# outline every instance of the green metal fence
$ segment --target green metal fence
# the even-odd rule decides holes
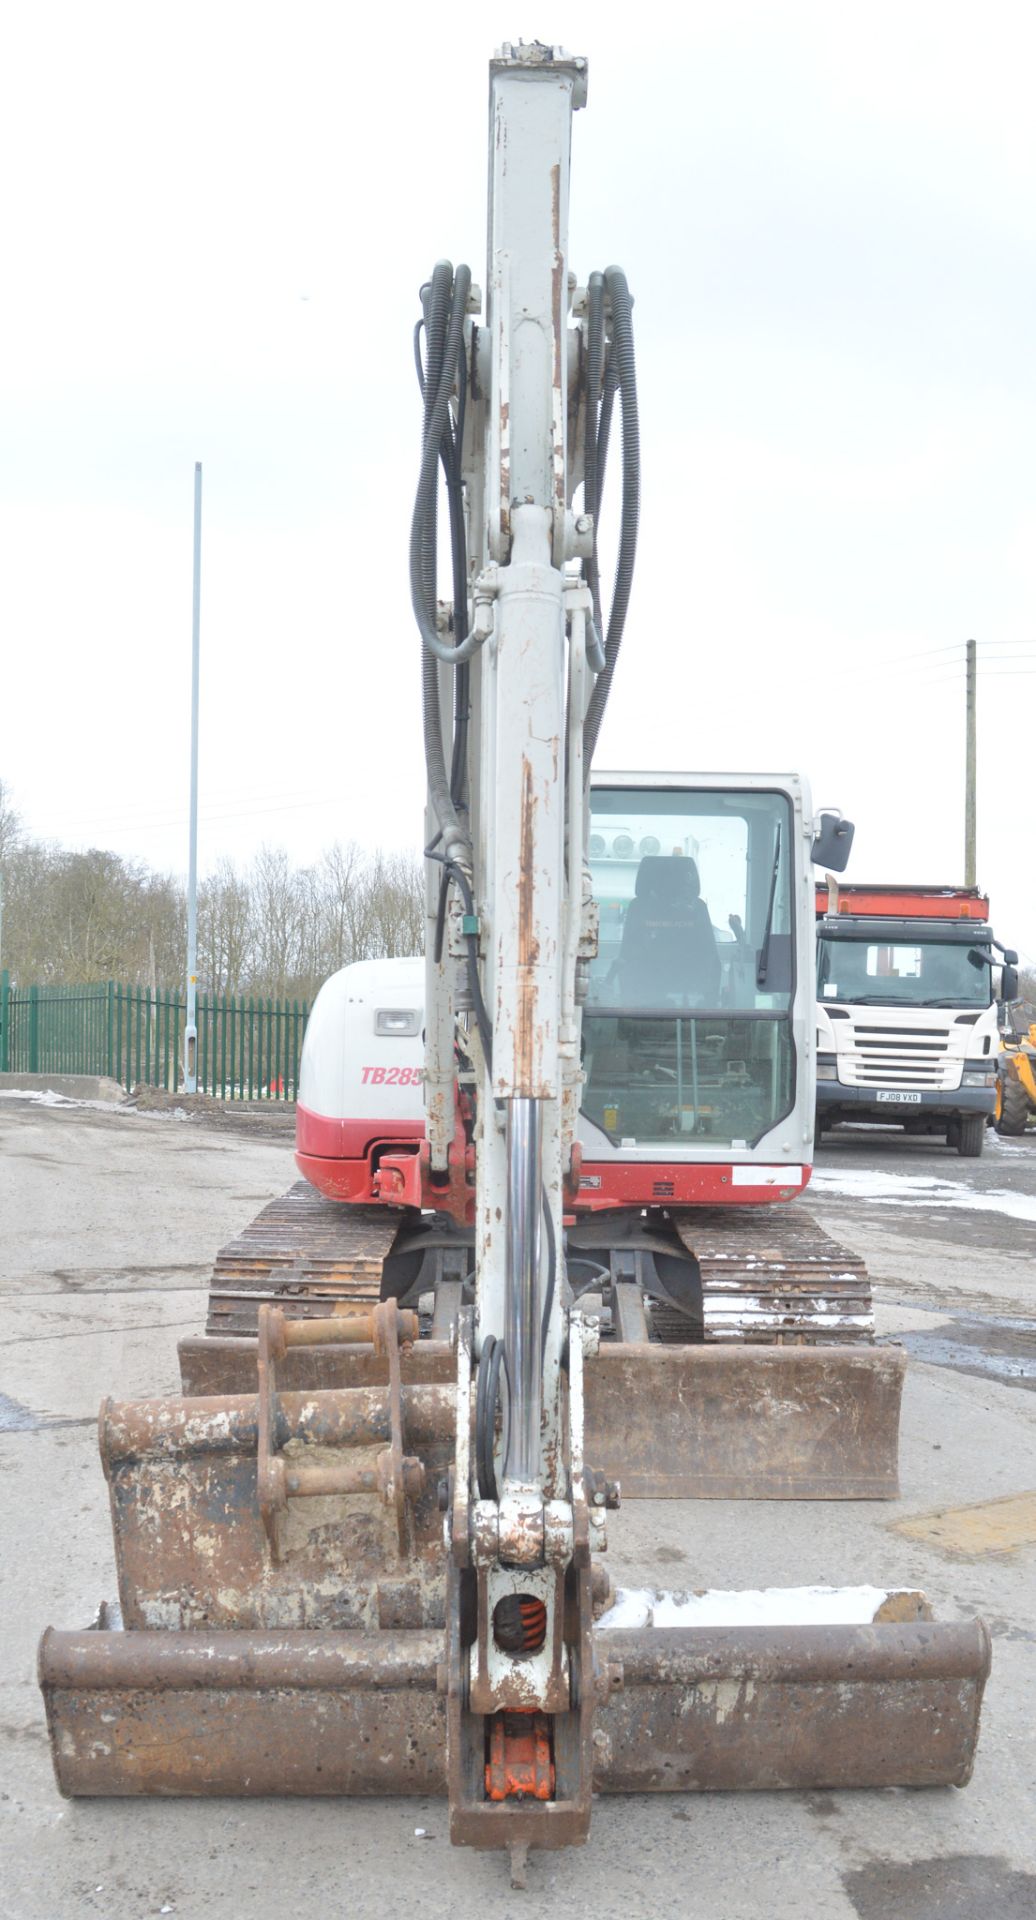
[[[186,1004],[176,993],[110,982],[70,987],[35,985],[11,987],[6,971],[0,977],[0,1072],[109,1075],[128,1088],[143,1084],[175,1092],[182,1084],[182,1051]],[[197,1089],[227,1099],[296,1099],[303,1037],[310,1009],[307,1001],[256,996],[199,994],[197,1005]]]

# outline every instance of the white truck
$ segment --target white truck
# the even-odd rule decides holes
[[[831,880],[817,888],[817,1089],[816,1136],[842,1121],[894,1124],[910,1133],[940,1135],[964,1157],[979,1157],[996,1100],[999,999],[1008,1001],[1017,994],[1016,954],[1000,946],[989,923],[989,900],[975,887],[923,885],[843,885]]]

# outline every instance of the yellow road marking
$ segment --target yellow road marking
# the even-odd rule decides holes
[[[892,1530],[952,1554],[970,1556],[1012,1553],[1025,1546],[1036,1545],[1036,1490],[955,1508],[943,1508],[892,1523]]]

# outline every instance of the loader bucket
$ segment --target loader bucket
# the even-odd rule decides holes
[[[898,1435],[905,1357],[900,1347],[846,1346],[668,1345],[644,1342],[604,1344],[586,1372],[586,1458],[633,1498],[803,1499],[892,1499],[898,1495]],[[190,1395],[246,1395],[256,1391],[256,1340],[206,1336],[182,1340],[179,1350],[183,1390]],[[372,1377],[372,1362],[362,1351],[332,1344],[289,1352],[280,1376],[297,1391],[362,1385]],[[445,1383],[453,1379],[454,1359],[447,1343],[421,1339],[403,1359],[403,1382]]]
[[[160,1632],[47,1630],[38,1663],[58,1784],[65,1795],[445,1794],[447,1785],[447,1707],[440,1686],[445,1636],[431,1631]],[[595,1790],[605,1792],[964,1785],[970,1775],[990,1654],[985,1626],[910,1622],[867,1625],[596,1630],[594,1659],[605,1680],[593,1738]],[[534,1839],[537,1809],[526,1808]]]

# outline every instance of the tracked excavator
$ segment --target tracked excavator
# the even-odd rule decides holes
[[[299,1183],[219,1255],[206,1332],[181,1347],[184,1398],[104,1405],[99,1439],[111,1500],[120,1599],[86,1631],[45,1633],[39,1659],[59,1786],[68,1794],[447,1793],[454,1842],[509,1851],[516,1884],[529,1852],[586,1840],[593,1792],[964,1783],[970,1775],[990,1647],[981,1621],[937,1625],[922,1595],[867,1588],[778,1595],[614,1596],[599,1557],[621,1495],[832,1495],[893,1492],[901,1361],[873,1344],[866,1276],[795,1209],[809,1173],[814,1089],[813,862],[838,871],[850,834],[837,815],[816,817],[796,776],[590,773],[630,598],[639,486],[631,295],[618,268],[576,284],[567,267],[571,119],[586,97],[586,61],[538,44],[505,46],[490,64],[489,266],[484,307],[467,269],[439,263],[423,291],[416,353],[423,400],[422,458],[410,543],[410,587],[421,643],[427,771],[428,959],[346,968],[325,987],[310,1023],[299,1105]],[[611,614],[603,619],[596,538],[611,419],[622,413],[622,529]],[[436,595],[438,470],[448,497],[453,604]]]

